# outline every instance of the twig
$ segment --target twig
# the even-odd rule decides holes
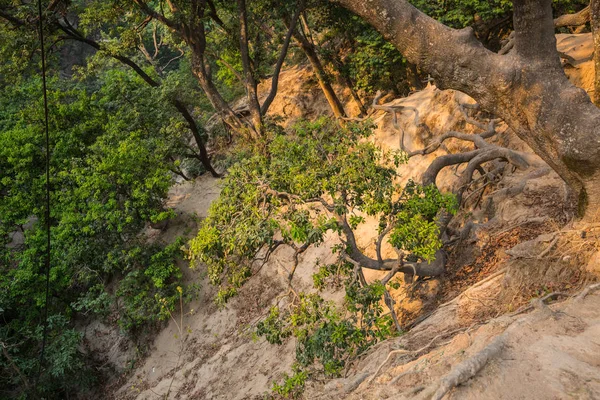
[[[557,234],[555,237],[546,249],[541,252],[537,257],[537,259],[541,259],[549,253],[554,246],[555,246],[559,239],[558,235]]]

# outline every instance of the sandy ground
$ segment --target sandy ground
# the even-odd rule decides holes
[[[473,378],[454,388],[446,395],[445,399],[499,400],[528,399],[581,399],[591,400],[600,398],[600,294],[596,292],[581,299],[573,298],[563,303],[535,308],[532,313],[498,317],[484,324],[461,324],[456,316],[457,302],[452,302],[441,308],[428,321],[401,338],[387,341],[362,363],[355,375],[319,386],[315,385],[306,393],[306,398],[315,399],[418,399],[431,398],[431,393],[427,396],[428,389],[436,387],[444,376],[462,362],[476,355],[501,335],[503,346]],[[472,296],[483,296],[493,285],[468,292]],[[417,351],[433,341],[434,344],[424,351]],[[378,375],[373,375],[383,363]],[[383,364],[392,351],[390,358]]]
[[[540,309],[520,323],[518,318],[500,318],[483,325],[475,325],[454,337],[444,348],[435,346],[407,363],[394,362],[382,369],[378,378],[369,383],[363,377],[372,374],[393,347],[418,348],[440,334],[472,325],[475,319],[464,317],[464,310],[474,307],[504,284],[499,278],[455,298],[400,339],[385,342],[352,371],[351,379],[363,378],[362,385],[348,385],[348,380],[310,387],[305,398],[399,398],[415,387],[433,384],[457,363],[480,350],[495,336],[508,329],[512,332],[500,357],[490,362],[476,379],[452,393],[452,399],[525,399],[600,398],[600,341],[600,296],[592,295],[578,303],[569,302],[552,314]],[[199,284],[199,298],[188,305],[153,340],[150,353],[133,371],[125,383],[109,397],[119,399],[157,399],[166,397],[176,399],[239,399],[260,398],[283,373],[289,371],[294,358],[294,343],[290,340],[282,346],[273,346],[262,340],[253,341],[251,325],[258,321],[284,289],[291,254],[283,249],[274,254],[269,263],[245,285],[240,295],[219,311],[212,300],[216,291],[207,284],[202,266],[192,270],[182,262],[181,267],[188,282]],[[554,173],[530,180],[521,195],[497,200],[493,215],[497,224],[504,227],[516,226],[532,218],[551,217],[563,196],[564,186]],[[307,68],[292,68],[284,71],[281,77],[279,94],[271,109],[272,113],[282,115],[288,123],[301,116],[311,118],[328,112],[327,104],[316,86],[309,83],[311,75]],[[194,228],[192,221],[204,217],[210,204],[219,194],[218,182],[208,176],[172,187],[169,206],[175,209],[178,216],[164,232],[153,232],[158,239],[169,240]],[[462,120],[454,99],[471,102],[466,95],[429,88],[393,103],[414,106],[435,135],[450,129],[469,131]],[[585,35],[558,35],[558,47],[576,58],[575,66],[566,66],[567,75],[577,84],[589,90],[590,84],[590,38]],[[330,237],[326,243],[303,254],[293,282],[296,287],[309,289],[316,259],[325,261],[331,256],[330,247],[336,239]],[[391,117],[383,112],[374,115],[377,126],[375,141],[384,147],[399,148],[400,132],[392,127]],[[405,132],[405,145],[413,150],[423,146],[430,138],[414,127],[414,114],[407,112],[399,116],[399,123]],[[403,179],[418,178],[440,150],[432,156],[414,158],[401,170]],[[358,233],[359,245],[368,252],[373,251],[374,223],[369,221]],[[496,140],[517,149],[527,151],[526,146],[507,130]],[[449,170],[441,174],[438,183],[443,187],[451,187],[455,181],[454,173]],[[525,173],[515,173],[500,184],[505,187],[518,184]],[[103,349],[114,349],[116,337],[110,335]],[[392,386],[388,381],[402,373],[408,374]],[[474,217],[485,223],[490,216],[483,212]],[[549,193],[557,193],[549,202],[540,201]],[[347,93],[342,93],[345,102],[355,109]],[[457,150],[460,144],[448,143],[448,150]],[[413,311],[419,311],[423,305],[406,305]],[[375,279],[380,275],[371,273],[368,278]]]
[[[163,398],[169,392],[169,398],[188,399],[248,399],[256,396],[260,398],[283,373],[289,371],[295,355],[294,343],[290,341],[280,347],[252,337],[253,326],[264,314],[273,303],[274,298],[284,291],[292,254],[283,248],[273,254],[269,263],[244,286],[240,294],[223,309],[218,309],[214,303],[215,289],[208,284],[203,266],[191,269],[183,262],[181,266],[188,284],[199,284],[199,298],[184,306],[183,316],[179,313],[174,313],[174,318],[154,339],[150,353],[135,370],[126,383],[112,396],[119,399],[150,399]],[[163,233],[155,232],[156,239],[170,240],[185,232],[186,225],[183,221],[205,217],[209,206],[219,193],[218,180],[205,176],[194,181],[176,185],[171,190],[169,206],[176,211],[177,217]],[[306,290],[310,287],[317,258],[326,262],[331,257],[330,246],[324,245],[302,256],[293,281],[295,288]]]

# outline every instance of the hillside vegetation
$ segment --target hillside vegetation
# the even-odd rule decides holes
[[[375,0],[368,8],[358,1],[191,0],[74,1],[0,2],[0,258],[0,398],[234,399],[263,398],[421,398],[595,398],[599,396],[596,336],[599,326],[597,280],[600,273],[597,225],[600,111],[597,106],[600,89],[600,5],[595,1],[432,2]]]

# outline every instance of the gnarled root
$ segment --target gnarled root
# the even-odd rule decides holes
[[[487,364],[489,360],[493,358],[501,352],[505,344],[505,334],[501,334],[492,341],[489,345],[472,357],[455,366],[446,376],[442,378],[437,389],[431,399],[434,400],[440,400],[445,396],[448,391],[473,377]]]

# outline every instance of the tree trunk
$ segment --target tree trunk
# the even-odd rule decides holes
[[[207,150],[205,145],[206,135],[202,135],[198,126],[186,107],[182,102],[178,100],[174,100],[174,104],[180,113],[185,119],[199,149],[198,159],[202,164],[208,172],[210,172],[213,177],[220,177],[220,176],[213,167],[210,161]]]
[[[454,30],[432,19],[415,8],[406,0],[373,0],[367,3],[361,0],[338,0],[341,4],[365,18],[411,62],[432,75],[438,87],[459,90],[471,96],[486,110],[501,118],[547,163],[563,178],[579,201],[580,213],[590,217],[600,205],[600,109],[593,105],[586,93],[569,82],[561,66],[556,47],[551,5],[551,0],[514,0],[514,17],[515,39],[514,50],[505,55],[494,54],[477,41],[471,28]]]
[[[591,12],[591,21],[592,33],[594,44],[594,54],[593,56],[595,72],[595,83],[593,96],[593,100],[596,105],[600,108],[600,0],[591,0],[590,6]]]
[[[248,128],[242,121],[233,111],[227,103],[221,96],[209,75],[205,65],[204,54],[196,49],[196,50],[190,45],[192,49],[192,71],[204,93],[215,110],[227,124],[237,133],[244,134],[247,132]]]
[[[327,75],[313,46],[302,33],[295,30],[293,34],[294,39],[300,46],[307,57],[312,67],[319,84],[334,114],[334,116],[338,118],[346,116],[345,112],[341,103],[330,83]]]
[[[261,106],[260,111],[264,117],[267,113],[269,108],[275,98],[278,88],[280,73],[288,51],[292,35],[296,27],[300,14],[304,9],[304,0],[299,0],[296,11],[293,16],[289,24],[288,31],[286,34],[274,71],[271,82],[271,90]]]
[[[360,111],[360,117],[365,116],[368,110],[360,98],[349,75],[344,71],[344,65],[342,61],[335,55],[331,58],[331,63],[336,71],[340,79],[341,83],[347,87],[350,92],[352,97],[357,105]]]
[[[239,37],[241,59],[244,73],[244,84],[248,101],[248,105],[251,119],[254,130],[257,136],[260,136],[263,129],[263,124],[260,104],[258,100],[258,95],[257,82],[254,76],[254,72],[251,63],[248,43],[247,12],[245,0],[237,0],[238,8],[238,15],[240,26],[240,39]]]
[[[192,17],[188,22],[181,22],[182,16],[172,2],[168,5],[177,18],[171,19],[156,11],[143,0],[133,0],[145,14],[161,23],[174,32],[180,35],[189,47],[192,54],[192,71],[202,89],[215,110],[227,124],[235,131],[241,134],[247,133],[248,129],[247,125],[236,115],[219,93],[211,78],[206,66],[205,59],[206,41],[204,21],[200,20],[196,17]],[[206,5],[206,1],[202,0],[191,0],[191,7],[200,15],[204,14]]]

